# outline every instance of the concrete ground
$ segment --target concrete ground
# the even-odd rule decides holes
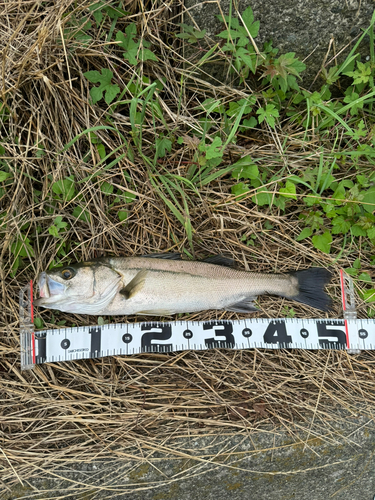
[[[375,500],[375,426],[372,420],[357,418],[348,420],[346,424],[327,423],[331,430],[327,438],[313,437],[324,432],[312,428],[310,436],[299,439],[297,434],[290,435],[281,430],[249,430],[249,435],[229,436],[212,434],[206,437],[177,439],[171,449],[171,440],[157,453],[148,450],[133,450],[139,455],[139,460],[118,459],[71,464],[63,467],[51,464],[45,467],[41,477],[26,481],[0,493],[0,500],[32,500],[67,498],[75,500],[111,499],[156,500],[195,500],[202,498],[209,500],[301,500]],[[121,450],[116,450],[116,456],[121,455]]]

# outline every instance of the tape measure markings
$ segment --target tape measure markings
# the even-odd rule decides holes
[[[128,355],[146,352],[157,352],[164,353],[185,350],[207,350],[215,348],[245,349],[258,348],[267,348],[276,349],[283,348],[318,349],[371,349],[375,341],[375,320],[309,319],[258,319],[230,321],[226,320],[191,322],[150,322],[130,324],[115,324],[91,327],[79,327],[35,332],[35,364],[47,362],[94,358],[112,355]]]

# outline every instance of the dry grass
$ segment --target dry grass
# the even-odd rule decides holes
[[[144,450],[150,462],[160,453],[178,458],[195,452],[173,447],[177,437],[217,434],[243,436],[280,426],[297,442],[320,435],[334,443],[350,439],[336,432],[334,422],[362,415],[371,421],[375,407],[374,369],[375,357],[370,351],[354,357],[344,352],[268,351],[222,351],[152,354],[37,366],[33,372],[20,372],[17,296],[20,288],[55,259],[61,243],[67,244],[67,258],[80,261],[103,255],[135,255],[165,251],[188,251],[198,258],[217,253],[232,255],[241,267],[269,272],[304,268],[314,263],[336,271],[360,257],[365,270],[369,271],[369,257],[357,243],[345,244],[340,236],[335,239],[331,256],[316,251],[305,241],[298,243],[294,240],[301,228],[298,215],[304,207],[297,202],[284,214],[232,197],[230,189],[234,180],[223,177],[197,191],[185,188],[193,234],[193,252],[188,243],[186,232],[151,185],[148,167],[137,152],[131,161],[128,154],[109,170],[104,170],[96,149],[84,135],[64,152],[64,147],[85,129],[107,124],[105,104],[89,104],[89,83],[82,74],[89,69],[110,68],[122,89],[134,74],[134,69],[125,64],[116,45],[107,50],[98,30],[93,29],[90,43],[83,47],[74,36],[62,38],[64,29],[74,30],[72,19],[80,17],[90,2],[16,2],[9,0],[1,4],[0,36],[1,60],[0,99],[10,111],[9,118],[0,129],[0,142],[15,178],[0,201],[4,217],[0,254],[2,306],[0,348],[0,458],[1,478],[5,489],[20,481],[27,483],[29,476],[42,477],[46,470],[76,461],[83,462],[107,458],[142,461]],[[243,92],[223,85],[218,87],[191,78],[180,83],[185,70],[179,41],[170,36],[180,19],[181,4],[169,3],[140,5],[134,2],[126,6],[162,61],[137,67],[137,74],[166,79],[166,90],[159,99],[170,132],[199,128],[197,105],[203,98],[217,95],[228,100],[241,98]],[[267,130],[228,148],[226,163],[246,153],[261,159],[262,166],[271,170],[300,171],[320,162],[315,141],[303,142],[303,133],[286,127],[275,132]],[[117,149],[114,159],[127,152],[132,135],[127,105],[122,105],[112,116],[114,130],[96,131],[107,152]],[[160,172],[184,176],[193,152],[188,146],[175,144],[172,153],[159,163]],[[294,309],[298,317],[313,317],[317,311],[270,297],[261,298],[259,317],[281,317],[286,304]],[[52,204],[51,183],[73,174],[80,190],[72,201]],[[26,258],[14,277],[11,272],[15,257],[11,247],[21,233],[31,239],[36,257]],[[99,188],[104,180],[122,193],[136,192],[134,203],[116,203],[116,208],[108,209],[108,197]],[[147,114],[143,130],[143,153],[151,157],[155,134],[166,130],[161,120],[155,127]],[[71,226],[61,239],[53,238],[47,230],[58,214]],[[53,319],[81,324],[95,323],[98,319],[60,314]],[[338,280],[334,279],[329,289],[336,307],[334,315],[341,316]],[[89,223],[77,219],[71,212],[78,203],[92,215]],[[188,318],[240,317],[232,313],[205,312]],[[50,311],[38,311],[48,328],[55,325]],[[119,222],[116,211],[122,206],[130,212],[126,223]],[[256,235],[255,246],[249,247],[240,237]],[[359,303],[359,316],[366,317],[366,305]],[[78,182],[101,169],[98,175],[79,184]],[[37,145],[43,145],[45,154],[40,157]],[[271,222],[274,229],[266,229],[265,222]],[[206,462],[215,460],[207,451]],[[330,152],[329,141],[321,146]],[[108,32],[108,22],[101,29]]]

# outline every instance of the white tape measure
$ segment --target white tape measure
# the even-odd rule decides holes
[[[349,277],[345,277],[341,270],[341,283],[344,315],[344,319],[298,319],[290,318],[274,319],[254,318],[235,320],[149,322],[55,329],[33,332],[32,284],[26,286],[20,293],[21,359],[21,369],[30,369],[36,364],[102,357],[116,355],[129,355],[147,352],[159,352],[163,353],[187,350],[206,350],[216,348],[243,349],[261,348],[336,349],[345,349],[355,352],[364,349],[369,350],[375,349],[375,320],[365,319],[356,319],[353,284]]]

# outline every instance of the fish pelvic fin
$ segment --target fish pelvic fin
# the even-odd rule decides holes
[[[290,272],[289,275],[297,279],[298,281],[297,285],[298,291],[296,295],[290,296],[285,296],[285,297],[302,303],[324,311],[331,311],[331,299],[324,290],[324,288],[329,282],[331,278],[331,272],[324,268],[316,268],[312,268],[300,271]]]
[[[247,297],[241,301],[237,302],[226,307],[225,308],[226,311],[229,311],[241,313],[246,313],[258,311],[258,308],[255,306],[254,301],[257,298],[254,296],[249,296],[251,297]]]
[[[127,299],[129,299],[138,293],[144,287],[145,281],[148,271],[147,269],[142,269],[144,270],[139,271],[136,275],[125,287],[121,289],[119,293],[125,297]]]

